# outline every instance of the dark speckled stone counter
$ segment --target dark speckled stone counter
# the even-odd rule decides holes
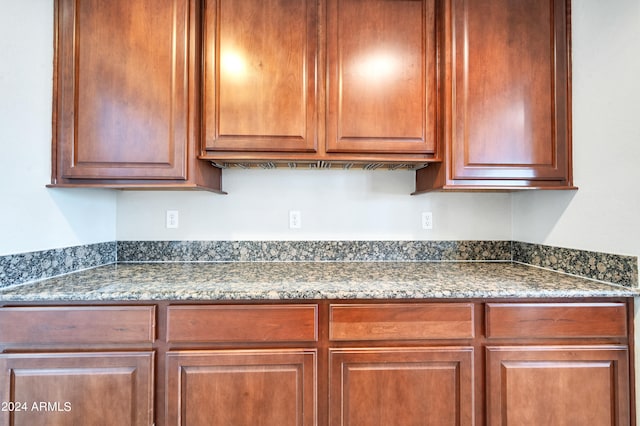
[[[521,264],[506,262],[232,262],[228,263],[147,263],[108,265],[38,282],[8,287],[0,290],[0,301],[148,301],[171,300],[290,300],[333,299],[419,299],[442,298],[528,298],[627,297],[640,295],[636,289],[613,285]]]

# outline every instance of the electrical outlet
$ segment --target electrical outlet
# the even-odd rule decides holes
[[[289,211],[289,228],[292,229],[299,229],[302,227],[301,220],[301,212],[296,210],[296,211],[291,210],[293,211]]]
[[[422,212],[422,228],[426,230],[429,230],[433,229],[433,217],[432,212]]]
[[[166,213],[166,228],[178,228],[179,226],[179,212],[176,210],[167,210]]]

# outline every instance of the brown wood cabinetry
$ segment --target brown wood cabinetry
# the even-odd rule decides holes
[[[239,343],[282,342],[316,342],[318,337],[317,312],[317,305],[287,305],[283,306],[273,305],[203,305],[172,305],[167,308],[167,341],[171,343],[210,343],[233,342]]]
[[[156,308],[151,306],[16,306],[0,308],[0,347],[13,349],[32,348],[34,344],[44,348],[51,348],[88,346],[92,347],[101,346],[151,344],[155,338],[155,324]]]
[[[437,101],[436,42],[436,0],[388,1],[321,0],[255,1],[205,0],[203,117],[207,158],[221,162],[266,161],[424,161],[436,158]]]
[[[411,425],[415,424],[439,426],[446,425],[472,425],[474,416],[473,392],[473,347],[404,347],[400,348],[372,348],[330,349],[330,371],[329,386],[330,400],[329,411],[330,425]]]
[[[233,350],[203,351],[172,351],[167,354],[167,425],[260,425],[308,425],[316,425],[316,350],[261,349],[251,350]]]
[[[419,0],[396,2],[373,0],[365,2],[358,0],[328,0],[327,48],[328,108],[328,120],[326,146],[327,152],[409,153],[434,154],[436,146],[436,21],[434,0]]]
[[[619,426],[631,424],[629,405],[629,355],[627,347],[602,345],[592,346],[491,346],[487,348],[487,421],[488,425],[513,424],[583,425],[614,425]]]
[[[486,303],[486,336],[491,339],[525,339],[562,338],[567,339],[590,338],[624,338],[629,334],[626,320],[627,314],[627,305],[622,303]]]
[[[318,8],[316,0],[259,1],[205,0],[203,116],[206,149],[217,151],[236,151],[315,152],[317,143],[317,110]]]
[[[167,341],[172,345],[166,355],[166,402],[166,425],[317,425],[317,351],[315,347],[318,337],[317,304],[302,305],[168,305],[167,310]]]
[[[261,163],[270,167],[278,163],[305,163],[325,167],[333,162],[348,164],[392,163],[414,167],[430,164],[416,172],[416,193],[439,189],[464,189],[572,188],[570,18],[570,0],[521,1],[495,0],[476,2],[465,0],[266,0],[132,0],[96,1],[56,0],[52,185],[125,188],[200,188],[221,192],[221,170],[210,165]]]
[[[475,332],[474,307],[473,303],[380,303],[376,304],[330,304],[329,309],[329,425],[415,424],[428,425],[472,425],[474,417],[474,367],[475,351],[471,344]]]
[[[72,424],[148,426],[154,422],[154,353],[156,307],[151,306],[16,306],[0,308],[0,386],[0,399],[5,405],[0,412],[0,422],[4,425],[68,425]]]
[[[153,375],[154,353],[150,352],[96,352],[74,353],[22,353],[0,354],[0,401],[13,404],[0,411],[0,422],[5,425],[34,425],[63,426],[76,424],[91,425],[120,425],[147,426],[153,423]]]
[[[417,192],[434,189],[513,188],[547,188],[560,189],[572,187],[571,153],[570,21],[569,0],[524,1],[494,0],[478,2],[466,0],[447,0],[445,13],[450,24],[445,34],[446,75],[451,77],[443,80],[443,119],[445,146],[444,162],[430,166],[417,172]]]
[[[329,325],[329,338],[333,341],[364,341],[439,339],[470,339],[474,337],[474,305],[470,303],[404,303],[402,304],[332,304],[329,309],[330,320]]]
[[[486,355],[487,395],[487,424],[492,424],[614,425],[618,426],[631,424],[630,397],[630,368],[627,319],[627,306],[623,303],[542,303],[498,304],[490,303],[486,305],[487,339]]]
[[[102,306],[0,306],[0,402],[28,403],[28,410],[0,412],[2,424],[27,424],[182,425],[303,425],[406,424],[461,425],[542,424],[565,425],[583,424],[634,425],[633,334],[633,299],[554,300],[360,301],[261,302],[117,304]],[[32,403],[49,402],[48,412],[32,410]]]
[[[133,188],[200,188],[220,191],[220,171],[196,159],[199,152],[198,99],[199,95],[197,37],[199,13],[193,0],[115,0],[107,2],[96,0],[56,0],[56,26],[55,47],[52,186],[91,186]]]

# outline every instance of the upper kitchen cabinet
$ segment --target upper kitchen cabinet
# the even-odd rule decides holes
[[[452,189],[537,188],[560,189],[572,188],[571,151],[570,20],[568,0],[490,0],[478,2],[466,0],[451,0],[446,3],[445,48],[443,54],[449,79],[444,79],[444,112],[442,116],[446,143],[443,163],[430,165],[417,173],[417,192],[435,189]]]
[[[198,42],[199,10],[193,0],[56,0],[55,47],[52,186],[82,186],[128,188],[198,188],[220,191],[220,171],[197,159],[199,152],[199,126],[196,121],[199,114]]]
[[[385,0],[329,0],[327,41],[328,51],[328,110],[327,151],[336,152],[434,153],[436,129],[436,34],[434,1],[424,0],[393,1]]]
[[[436,43],[437,33],[435,0],[206,0],[204,10],[204,50],[203,118],[205,158],[221,163],[273,161],[404,162],[436,161],[437,67]]]
[[[317,106],[318,12],[316,0],[205,0],[204,59],[204,83],[203,90],[204,108],[203,121],[206,149],[224,151],[274,151],[315,152],[317,142]]]

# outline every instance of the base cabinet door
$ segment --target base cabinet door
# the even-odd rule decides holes
[[[552,425],[556,426],[583,425],[630,425],[629,398],[629,359],[627,346],[594,346],[564,347],[521,346],[517,347],[487,347],[487,425]]]
[[[473,425],[473,348],[460,347],[444,348],[382,348],[330,349],[330,375],[329,382],[330,402],[329,411],[330,425],[364,425],[368,426],[381,425]]]
[[[316,350],[291,350],[283,349],[278,350],[229,350],[168,352],[167,357],[167,425],[212,426],[222,425],[247,426],[260,425],[265,426],[316,425]]]
[[[153,423],[153,374],[154,354],[149,352],[63,353],[0,354],[0,399],[3,405],[0,414],[1,425],[24,426],[66,426],[70,425],[147,426]]]

